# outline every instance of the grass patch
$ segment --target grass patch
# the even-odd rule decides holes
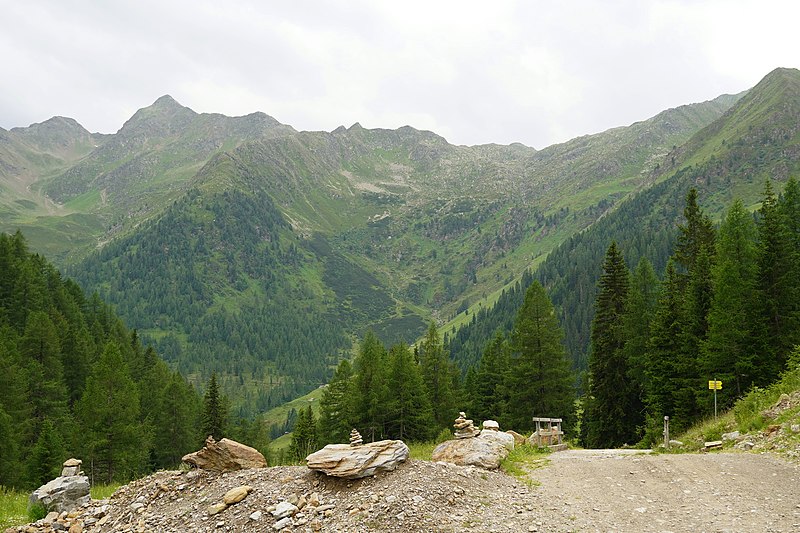
[[[98,484],[90,488],[90,493],[92,500],[102,500],[110,498],[113,493],[123,485],[120,483],[113,483],[108,485]]]
[[[545,466],[550,463],[546,456],[550,453],[549,448],[540,448],[524,444],[514,448],[505,459],[501,461],[500,467],[505,473],[513,476],[524,483],[529,486],[539,486],[539,482],[530,477],[532,471]]]
[[[25,492],[21,492],[15,489],[10,489],[0,486],[0,530],[11,527],[29,523],[27,506],[29,494]]]
[[[416,442],[408,443],[409,451],[409,459],[425,460],[430,461],[432,454],[438,443],[430,441],[428,442]]]

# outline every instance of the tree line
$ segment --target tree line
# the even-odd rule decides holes
[[[487,348],[479,364],[468,372],[465,380],[445,346],[435,325],[431,323],[423,340],[413,348],[400,342],[387,350],[372,331],[366,333],[352,362],[343,359],[322,395],[317,419],[310,406],[299,411],[292,437],[290,456],[297,461],[326,443],[346,443],[352,428],[358,429],[365,441],[392,439],[422,441],[451,434],[453,421],[462,409],[479,424],[483,419],[496,419],[504,427],[524,431],[532,428],[531,416],[564,417],[567,431],[574,429],[574,379],[563,343],[563,332],[555,316],[552,304],[541,285],[534,282],[527,291],[512,332],[508,338],[499,333]]]
[[[739,199],[731,203],[718,229],[698,206],[696,189],[689,190],[676,244],[660,281],[646,258],[642,258],[631,275],[616,241],[611,243],[605,255],[592,324],[587,393],[584,399],[585,416],[581,434],[584,444],[591,447],[611,447],[643,440],[651,444],[659,440],[663,416],[670,416],[672,428],[681,431],[712,412],[713,395],[707,386],[710,379],[723,381],[717,398],[724,409],[753,387],[763,387],[778,379],[793,348],[800,343],[800,187],[792,177],[779,197],[767,181],[759,210],[751,214]]]

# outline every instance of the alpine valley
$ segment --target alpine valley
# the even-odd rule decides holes
[[[32,250],[40,252],[89,292],[95,291],[171,365],[199,385],[215,371],[240,416],[249,417],[323,385],[367,328],[385,343],[418,340],[431,320],[443,326],[452,357],[465,369],[476,362],[497,328],[509,329],[529,282],[538,278],[552,296],[576,370],[584,368],[597,281],[606,247],[615,238],[632,266],[644,256],[661,272],[671,251],[688,189],[694,186],[705,211],[717,219],[736,196],[753,209],[770,178],[778,192],[800,166],[800,71],[778,68],[748,92],[667,110],[649,119],[539,150],[521,145],[454,146],[436,134],[406,126],[396,130],[366,129],[357,124],[327,132],[298,131],[260,112],[241,117],[196,113],[165,95],[133,115],[116,134],[91,134],[73,119],[58,117],[24,128],[0,129],[0,232],[21,231]]]

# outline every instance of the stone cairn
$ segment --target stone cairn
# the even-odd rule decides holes
[[[479,429],[475,427],[472,420],[466,419],[466,414],[463,412],[459,412],[459,416],[455,421],[454,426],[455,430],[454,434],[456,439],[462,439],[474,437],[480,433]]]
[[[359,446],[363,444],[363,439],[359,432],[354,428],[350,432],[349,442],[350,440],[350,446],[353,447]]]

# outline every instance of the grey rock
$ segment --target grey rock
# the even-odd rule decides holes
[[[723,442],[734,440],[738,439],[740,436],[740,432],[738,431],[735,431],[731,432],[722,434],[721,438]]]
[[[249,515],[250,520],[256,521],[260,521],[263,515],[262,511],[256,511]]]
[[[40,504],[44,506],[48,511],[54,511],[58,513],[66,511],[68,512],[76,508],[89,502],[90,498],[90,487],[88,477],[84,476],[60,476],[35,490],[29,497],[29,505],[34,506]]]
[[[481,432],[477,437],[470,439],[459,439],[447,441],[441,444],[434,449],[432,456],[432,461],[443,461],[463,466],[470,465],[488,469],[495,469],[499,467],[500,461],[506,457],[510,451],[514,449],[514,437],[508,433],[490,430]]]

